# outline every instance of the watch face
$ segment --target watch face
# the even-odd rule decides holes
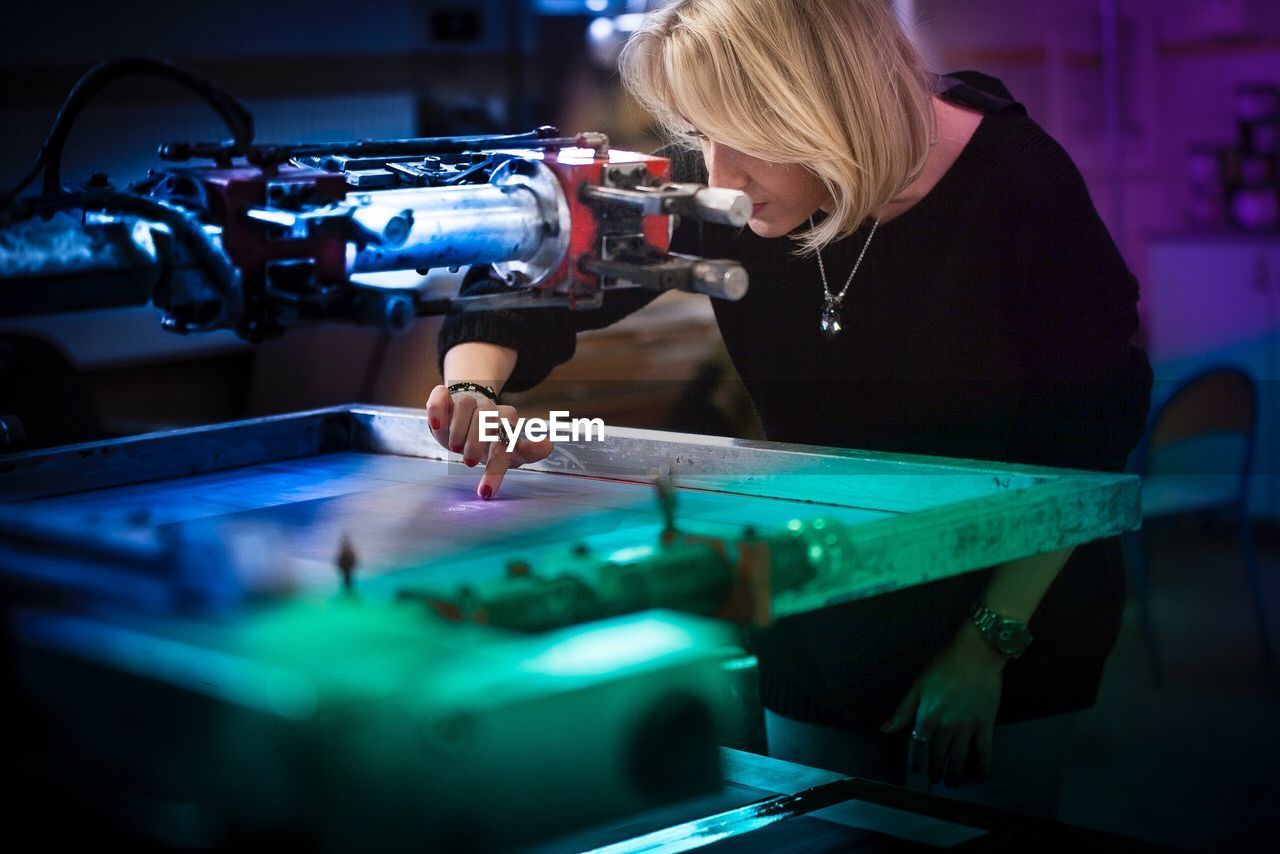
[[[1028,633],[1018,621],[1008,620],[1003,620],[998,624],[995,634],[995,642],[997,647],[1002,653],[1012,656],[1020,654],[1028,645]]]

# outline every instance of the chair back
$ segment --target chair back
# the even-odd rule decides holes
[[[1152,450],[1183,440],[1211,433],[1231,432],[1249,435],[1254,432],[1256,417],[1256,395],[1254,379],[1237,368],[1214,368],[1184,382],[1160,408],[1154,421],[1150,445]]]
[[[1142,476],[1165,475],[1196,479],[1231,480],[1236,501],[1242,502],[1247,498],[1248,475],[1252,467],[1256,432],[1257,389],[1254,379],[1240,368],[1224,366],[1206,370],[1182,382],[1152,414],[1146,435],[1135,451],[1135,470]]]

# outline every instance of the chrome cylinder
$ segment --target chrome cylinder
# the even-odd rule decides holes
[[[542,164],[523,161],[519,169],[538,176],[543,180],[511,182],[502,178],[513,170],[501,167],[490,184],[435,188],[419,188],[351,194],[347,199],[357,239],[348,244],[348,274],[491,264],[536,265],[529,278],[534,280],[556,268],[568,247],[567,204],[558,182]]]
[[[749,285],[748,272],[738,262],[720,259],[696,259],[691,270],[691,291],[716,298],[736,302],[746,295]]]

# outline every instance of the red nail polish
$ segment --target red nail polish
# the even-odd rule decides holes
[[[477,461],[472,459],[464,459],[465,464],[469,467],[474,467],[477,463]]]
[[[433,430],[439,429],[440,425],[439,419],[434,418],[430,418],[430,425]]]
[[[488,500],[492,498],[492,489],[488,484],[480,486],[480,494],[483,499]]]
[[[463,445],[453,445],[450,450],[454,453],[461,453],[463,449]]]

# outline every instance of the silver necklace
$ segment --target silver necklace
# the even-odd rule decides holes
[[[842,330],[840,318],[841,305],[867,251],[881,220],[877,217],[848,277],[839,293],[834,295],[830,291],[821,252],[817,250],[817,257],[824,293],[824,302],[820,318],[820,330],[826,339],[835,340]],[[808,219],[810,228],[814,228],[812,216]]]

